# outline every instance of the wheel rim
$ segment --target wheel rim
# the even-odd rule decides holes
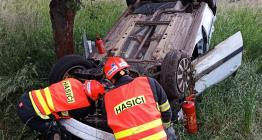
[[[72,67],[65,72],[62,78],[64,79],[67,78],[74,77],[69,73],[84,71],[82,70],[86,70],[88,69],[83,66],[79,65],[76,66]]]
[[[180,60],[177,71],[177,86],[180,92],[182,93],[186,92],[185,91],[188,87],[188,82],[190,79],[189,74],[188,74],[190,71],[190,62],[188,58],[184,58]]]

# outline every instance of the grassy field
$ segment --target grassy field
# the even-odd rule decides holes
[[[186,133],[181,122],[175,125],[176,131],[181,139],[244,139],[257,140],[262,139],[262,57],[262,6],[260,0],[242,0],[234,2],[229,2],[229,0],[219,0],[218,5],[219,5],[216,26],[212,41],[213,46],[224,40],[232,34],[238,31],[242,32],[244,40],[244,54],[243,63],[236,76],[229,78],[218,85],[211,88],[204,93],[199,99],[197,106],[197,114],[199,125],[199,133],[196,135],[190,135]],[[53,51],[53,45],[51,28],[51,24],[49,18],[48,7],[49,1],[45,0],[1,0],[0,5],[0,90],[0,139],[33,139],[37,136],[32,134],[28,128],[24,126],[16,116],[15,111],[17,100],[26,89],[44,87],[47,83],[47,76],[55,59]],[[88,36],[93,39],[97,33],[104,35],[112,25],[125,7],[124,1],[120,0],[97,0],[93,1],[84,1],[83,7],[78,13],[75,22],[74,39],[75,37],[75,47],[78,53],[81,53],[82,43],[81,36],[83,32],[87,32]]]

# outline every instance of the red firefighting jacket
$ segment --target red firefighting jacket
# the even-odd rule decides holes
[[[145,77],[138,77],[131,82],[127,84],[121,86],[106,93],[105,98],[105,105],[107,114],[108,124],[113,131],[116,139],[133,139],[152,140],[167,139],[167,137],[162,124],[161,115],[158,109],[157,110],[157,105],[155,100],[147,78]]]
[[[90,106],[90,104],[88,100],[86,93],[85,95],[83,84],[79,81],[75,79],[71,78],[69,78],[57,83],[53,84],[50,86],[43,89],[37,90],[33,90],[29,92],[29,96],[34,109],[37,115],[44,119],[49,119],[48,115],[53,114],[56,116],[56,112],[61,112]]]

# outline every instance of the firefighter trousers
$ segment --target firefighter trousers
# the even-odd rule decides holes
[[[20,118],[23,122],[24,123],[32,129],[37,131],[41,133],[45,133],[46,134],[51,126],[51,124],[52,120],[50,119],[45,120],[41,118],[38,116],[37,115],[34,110],[29,97],[28,92],[27,92],[23,94],[18,104],[17,109],[17,113]]]

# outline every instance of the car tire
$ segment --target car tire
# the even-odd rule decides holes
[[[190,66],[190,60],[186,55],[186,54],[179,51],[172,51],[168,53],[167,54],[164,59],[161,66],[160,81],[160,82],[164,89],[166,93],[169,100],[169,101],[176,100],[180,99],[184,97],[184,94],[188,85],[189,76]],[[183,64],[180,62],[185,62],[185,66],[180,66]],[[182,87],[181,85],[182,83]]]
[[[90,60],[88,60],[81,56],[77,55],[67,55],[58,60],[53,67],[49,75],[49,83],[52,84],[60,81],[66,78],[71,77],[70,73],[75,70],[81,70],[93,68],[95,67],[95,63],[94,65]]]
[[[190,68],[190,60],[185,53],[183,53],[179,51],[172,51],[168,53],[167,54],[164,59],[161,66],[160,78],[160,82],[166,93],[173,113],[172,117],[172,121],[176,121],[178,118],[178,113],[181,108],[181,104],[185,96],[186,91],[186,87],[183,88],[185,88],[184,91],[181,91],[180,87],[179,89],[179,82],[181,82],[178,75],[181,75],[181,62],[187,61],[187,67],[183,73],[185,73],[187,77],[189,76]],[[187,78],[186,78],[185,82],[189,83],[189,78]]]

